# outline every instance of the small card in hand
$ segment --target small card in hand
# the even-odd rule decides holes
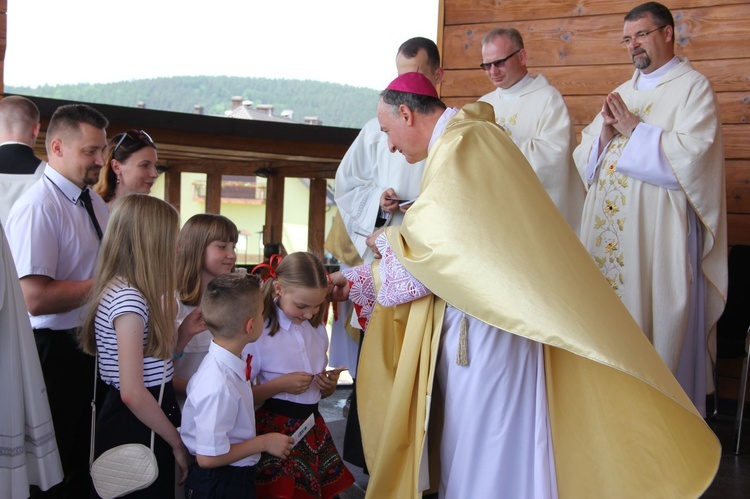
[[[299,427],[291,436],[293,439],[293,448],[298,443],[315,424],[315,417],[312,413]]]

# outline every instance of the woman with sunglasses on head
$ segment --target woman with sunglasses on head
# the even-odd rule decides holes
[[[101,170],[99,179],[94,189],[103,199],[110,209],[116,200],[129,194],[136,193],[148,194],[158,176],[156,165],[158,159],[156,146],[152,139],[145,131],[133,129],[116,135],[110,141],[107,148],[105,164]]]

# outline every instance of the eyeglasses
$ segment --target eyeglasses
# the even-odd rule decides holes
[[[153,145],[155,144],[153,140],[144,130],[138,130],[132,129],[123,133],[122,136],[113,150],[113,157],[127,136],[134,141],[145,141]]]
[[[652,33],[656,31],[660,30],[666,27],[668,25],[664,25],[651,30],[646,32],[642,31],[637,33],[632,37],[626,36],[622,39],[620,43],[623,47],[627,48],[633,41],[642,42]]]
[[[480,68],[485,71],[489,71],[491,67],[498,69],[503,68],[508,60],[520,52],[522,49],[519,48],[515,51],[503,59],[499,59],[491,62],[485,63],[480,64]]]

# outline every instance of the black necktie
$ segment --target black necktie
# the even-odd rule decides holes
[[[95,214],[94,212],[89,189],[85,188],[82,192],[79,198],[83,203],[86,210],[93,224],[95,230],[100,241],[102,240],[103,234]]]

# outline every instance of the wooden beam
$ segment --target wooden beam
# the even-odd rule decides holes
[[[267,178],[267,192],[265,222],[263,240],[264,244],[273,243],[281,243],[283,234],[284,188],[285,190],[285,177],[272,176]]]
[[[181,173],[177,171],[167,171],[164,173],[165,177],[165,200],[173,206],[180,213],[181,201]]]
[[[163,160],[160,149],[160,163],[171,171],[202,173],[220,173],[224,175],[265,176],[277,176],[307,178],[334,178],[339,162],[307,162],[283,160],[258,160],[221,161],[209,159],[171,159]]]
[[[222,173],[208,173],[207,176],[205,209],[206,213],[220,214],[221,202],[221,189]]]
[[[323,253],[325,233],[325,208],[326,202],[327,184],[325,179],[310,179],[310,185],[308,231],[308,250],[321,258],[323,257]]]

